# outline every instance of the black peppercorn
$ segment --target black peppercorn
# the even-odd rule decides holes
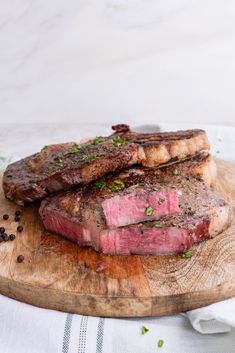
[[[9,239],[9,235],[5,233],[2,235],[4,241],[8,241]]]
[[[15,216],[20,216],[21,214],[21,213],[18,209],[15,213]]]
[[[0,227],[0,234],[3,234],[5,232],[5,228],[4,227]]]
[[[17,258],[17,262],[20,263],[22,263],[24,260],[24,256],[23,255],[19,255]]]
[[[193,216],[196,212],[191,210],[189,212],[188,210],[188,215],[191,216]]]
[[[12,242],[16,237],[15,234],[10,234],[9,237],[9,238]]]
[[[18,215],[17,214],[14,218],[14,219],[16,222],[20,221],[20,216]]]
[[[23,231],[23,227],[22,226],[18,226],[17,228],[17,232],[22,232]]]
[[[0,236],[0,243],[4,241],[3,237],[2,236],[1,234]]]
[[[4,220],[8,220],[9,216],[8,214],[4,214],[3,217]]]

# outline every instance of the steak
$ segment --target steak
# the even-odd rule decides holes
[[[190,171],[190,161],[179,163],[177,168],[173,165],[158,169],[131,168],[111,176],[107,176],[91,185],[82,187],[77,190],[59,193],[48,197],[42,201],[40,212],[45,228],[50,231],[60,234],[82,246],[92,246],[96,251],[106,254],[148,254],[156,255],[182,252],[190,248],[193,244],[215,236],[227,228],[232,220],[232,210],[222,197],[199,180],[189,175]],[[136,203],[138,207],[132,207]]]
[[[143,133],[135,132],[131,131],[128,125],[122,124],[112,126],[112,129],[116,132],[110,137],[118,139],[118,138],[130,141],[138,145],[139,147],[139,153],[138,158],[140,164],[146,167],[155,167],[171,160],[178,161],[195,155],[202,151],[208,151],[210,147],[205,131],[200,129],[188,130],[173,132]]]
[[[106,198],[101,204],[106,223],[110,229],[138,223],[143,221],[154,220],[164,216],[176,214],[180,211],[179,206],[179,199],[178,192],[167,187],[167,186],[160,189],[160,187],[155,187],[155,184],[149,183],[142,187],[137,185],[133,188],[131,187],[116,196]]]
[[[20,160],[9,165],[4,173],[3,180],[3,186],[5,197],[23,206],[25,202],[31,202],[43,198],[49,194],[61,190],[67,190],[76,185],[85,185],[111,172],[127,168],[136,164],[140,164],[147,167],[153,167],[161,165],[168,162],[174,163],[193,156],[202,151],[210,149],[206,134],[203,130],[190,130],[174,132],[143,134],[135,133],[130,131],[128,125],[118,125],[113,127],[116,133],[108,137],[99,137],[82,144],[78,144],[74,142],[45,146],[40,152]]]

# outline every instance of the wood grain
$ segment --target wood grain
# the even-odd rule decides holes
[[[0,243],[0,292],[5,295],[37,306],[87,315],[121,317],[166,315],[188,310],[206,305],[235,295],[235,222],[227,231],[213,239],[193,247],[193,257],[189,259],[183,259],[179,256],[101,256],[91,249],[81,249],[77,245],[44,230],[38,215],[38,205],[31,205],[22,210],[22,219],[20,223],[24,228],[23,233],[16,233],[17,224],[13,219],[14,212],[20,208],[6,200],[1,189],[0,196],[0,215],[7,212],[10,216],[9,221],[0,221],[1,225],[6,228],[7,232],[16,234],[16,240]],[[235,165],[224,161],[217,161],[219,176],[215,186],[235,207]],[[17,257],[21,253],[25,258],[24,263],[17,263]]]

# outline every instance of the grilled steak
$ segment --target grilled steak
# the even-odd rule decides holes
[[[110,172],[123,169],[136,164],[141,164],[148,167],[158,166],[168,162],[176,162],[195,155],[199,152],[209,149],[209,144],[204,130],[191,130],[166,133],[140,134],[131,132],[128,126],[124,125],[120,125],[113,128],[117,131],[112,136],[103,138],[99,137],[87,142],[79,145],[73,142],[69,143],[48,146],[44,148],[40,152],[9,165],[6,170],[3,177],[3,187],[6,198],[12,200],[21,205],[27,202],[32,202],[56,191],[63,190],[67,190],[76,185],[84,185],[105,175]]]
[[[176,214],[180,211],[179,204],[179,196],[177,191],[166,186],[157,187],[155,183],[147,183],[142,187],[143,183],[139,183],[123,191],[116,196],[110,197],[108,190],[107,197],[101,204],[106,223],[109,228],[115,228],[138,223],[143,221],[154,220],[164,216]],[[101,195],[104,197],[107,195]]]
[[[171,160],[182,160],[187,157],[193,156],[204,150],[209,150],[210,146],[206,134],[204,130],[197,129],[173,132],[145,133],[137,133],[131,131],[128,125],[120,124],[111,127],[116,132],[111,136],[114,138],[119,138],[127,140],[138,145],[139,147],[139,153],[138,157],[139,161],[143,166],[150,167],[155,167]]]
[[[190,162],[179,163],[176,170],[175,165],[159,169],[131,168],[110,177],[107,177],[95,182],[91,185],[85,186],[76,191],[69,191],[46,198],[42,203],[40,209],[40,214],[46,229],[60,234],[76,242],[82,246],[91,246],[96,250],[105,254],[170,254],[184,251],[189,248],[195,243],[217,235],[229,226],[232,220],[232,211],[220,195],[206,187],[204,183],[191,176],[186,176],[189,172]],[[133,207],[133,203],[137,203],[137,208]],[[124,203],[125,209],[121,208]]]

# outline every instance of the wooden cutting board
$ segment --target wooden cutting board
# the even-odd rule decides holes
[[[10,216],[9,221],[0,221],[0,225],[4,226],[9,234],[15,232],[17,240],[0,243],[0,292],[5,295],[37,306],[88,315],[121,317],[140,316],[154,316],[167,315],[200,307],[235,295],[235,220],[230,229],[213,239],[202,243],[193,248],[193,257],[189,259],[183,259],[179,256],[102,256],[91,249],[81,249],[75,244],[44,230],[38,215],[38,205],[28,206],[23,210],[21,223],[25,230],[21,233],[16,233],[17,223],[13,219],[14,212],[20,208],[6,200],[1,189],[0,194],[0,216],[7,212]],[[221,161],[217,161],[219,172],[218,180],[215,186],[235,206],[235,164]],[[17,263],[16,259],[21,253],[25,258],[24,263]]]

